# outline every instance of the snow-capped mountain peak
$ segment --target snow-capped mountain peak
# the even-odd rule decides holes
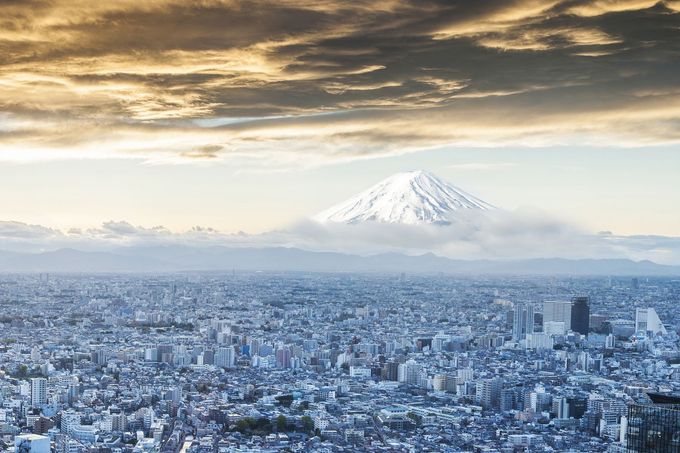
[[[330,222],[337,223],[353,224],[368,221],[387,223],[416,224],[450,223],[458,212],[466,210],[485,211],[496,209],[495,207],[452,185],[432,174],[425,171],[410,171],[393,175],[361,193],[316,215],[312,219],[322,223]]]

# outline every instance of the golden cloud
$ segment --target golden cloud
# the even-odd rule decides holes
[[[0,3],[0,159],[17,160],[91,158],[132,158],[155,162],[211,161],[221,159],[285,166],[305,155],[305,165],[379,156],[444,145],[493,146],[508,144],[564,144],[574,140],[621,145],[676,142],[680,114],[677,79],[680,20],[678,2],[612,1],[580,2],[526,0],[477,2],[459,1],[448,2],[407,0],[342,2],[338,0],[174,1],[167,0],[95,2],[30,0]]]

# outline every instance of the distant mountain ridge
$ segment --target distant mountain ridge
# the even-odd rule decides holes
[[[574,260],[557,258],[504,261],[482,260],[455,260],[431,254],[412,256],[396,253],[387,253],[369,256],[362,256],[331,252],[315,252],[292,248],[277,247],[265,248],[166,246],[151,247],[129,247],[107,252],[86,252],[73,249],[63,249],[35,254],[0,251],[0,272],[8,273],[17,272],[109,273],[124,272],[135,273],[150,272],[215,271],[293,271],[316,272],[397,272],[420,273],[534,275],[589,275],[680,276],[680,266],[666,266],[647,261],[634,261],[622,259],[586,259]]]
[[[352,224],[367,222],[395,223],[412,225],[423,224],[446,224],[455,219],[457,213],[461,211],[475,211],[480,212],[494,210],[494,206],[472,195],[432,174],[425,171],[412,171],[395,174],[353,197],[314,216],[313,220],[323,223],[331,222],[335,223]]]

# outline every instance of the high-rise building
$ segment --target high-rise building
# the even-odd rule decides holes
[[[648,453],[675,453],[680,452],[680,413],[680,397],[656,394],[648,394],[651,404],[632,404],[628,408],[626,439],[627,451],[633,453],[643,452]]]
[[[235,363],[235,352],[233,347],[228,347],[224,348],[219,348],[214,355],[214,362],[215,366],[225,368],[232,368]]]
[[[552,349],[554,344],[553,338],[544,333],[534,333],[526,335],[526,341],[525,348],[528,349],[544,350],[548,349]]]
[[[590,324],[590,308],[589,297],[585,296],[573,297],[571,303],[571,330],[582,334],[583,335],[588,335]]]
[[[71,409],[61,412],[61,420],[60,424],[61,432],[70,435],[75,428],[80,425],[80,421],[81,419],[80,414]]]
[[[433,383],[433,390],[438,391],[446,391],[447,389],[447,382],[448,376],[444,374],[437,374],[434,376]]]
[[[419,382],[421,370],[421,365],[412,360],[408,360],[408,361],[404,363],[399,365],[398,370],[398,381],[413,385],[417,385]]]
[[[590,313],[589,298],[584,296],[571,298],[571,301],[545,301],[543,309],[543,321],[544,325],[549,322],[563,322],[565,331],[573,331],[584,335],[588,335],[590,320]]]
[[[44,378],[31,378],[31,405],[34,407],[38,407],[47,403],[47,380]]]
[[[399,362],[389,361],[384,364],[381,375],[385,380],[392,381],[398,381]]]
[[[287,348],[283,348],[276,351],[276,364],[278,368],[290,368],[291,364],[290,362],[292,355],[291,350]]]
[[[534,307],[530,304],[526,305],[522,304],[517,304],[514,309],[513,318],[513,339],[517,341],[525,339],[527,334],[532,334],[534,331]]]
[[[654,308],[637,308],[635,316],[635,329],[636,333],[640,333],[652,335],[666,335],[667,331],[656,312]]]
[[[501,390],[500,397],[500,411],[505,412],[510,411],[516,408],[517,404],[517,393],[515,389],[511,388],[509,389],[505,389]]]
[[[569,417],[571,418],[580,419],[587,410],[588,398],[581,396],[567,397],[567,401],[569,408]]]
[[[571,302],[567,301],[545,301],[543,305],[543,321],[544,325],[549,322],[563,322],[565,331],[571,330]]]
[[[485,379],[476,383],[476,402],[486,409],[499,408],[500,404],[500,398],[503,381],[500,379],[495,378],[491,379]]]

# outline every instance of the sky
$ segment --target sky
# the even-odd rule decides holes
[[[604,0],[374,1],[306,0],[256,1],[170,0],[87,2],[66,0],[12,0],[0,2],[0,219],[66,230],[97,227],[111,220],[181,232],[198,225],[228,232],[260,233],[283,227],[349,197],[393,173],[413,169],[427,169],[487,201],[507,209],[532,207],[595,232],[610,231],[620,235],[680,236],[680,183],[680,1]]]

